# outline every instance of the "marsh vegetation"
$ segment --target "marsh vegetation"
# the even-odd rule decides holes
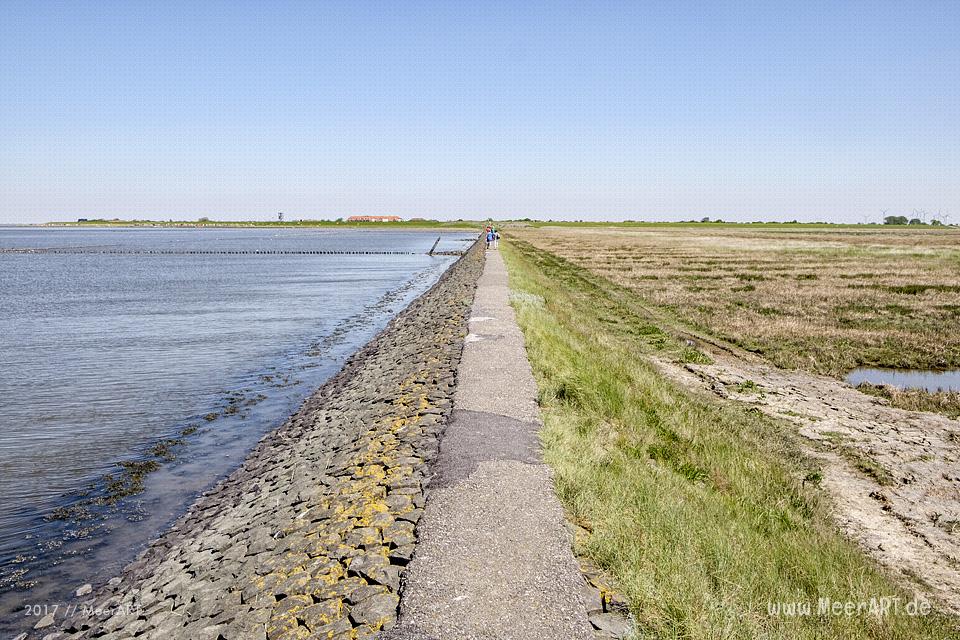
[[[960,228],[927,228],[829,227],[798,225],[684,225],[587,227],[551,226],[511,229],[515,236],[635,291],[643,300],[684,323],[755,352],[779,366],[839,377],[856,366],[926,369],[960,368],[960,240]]]
[[[519,240],[502,245],[510,270],[515,305],[539,389],[544,426],[544,456],[555,471],[557,490],[571,518],[588,531],[577,549],[613,575],[628,599],[642,638],[946,638],[957,634],[956,622],[942,616],[776,615],[768,608],[775,603],[817,602],[819,598],[858,603],[883,594],[910,600],[913,590],[889,575],[838,530],[832,518],[829,498],[820,487],[823,475],[819,462],[805,454],[800,437],[790,423],[767,416],[746,404],[724,401],[689,389],[661,375],[650,360],[656,358],[679,362],[704,355],[664,331],[650,315],[643,298],[595,273]],[[593,265],[586,251],[551,234],[536,239]],[[737,392],[752,395],[763,393],[756,381],[737,384]],[[657,274],[637,273],[637,279]]]

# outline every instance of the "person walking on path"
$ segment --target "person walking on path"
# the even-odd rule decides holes
[[[488,250],[493,246],[495,239],[495,234],[492,227],[487,227],[486,236],[486,245]]]

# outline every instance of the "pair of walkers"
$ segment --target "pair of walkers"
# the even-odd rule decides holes
[[[500,238],[500,234],[495,228],[491,226],[486,226],[485,231],[486,243],[487,249],[493,248],[494,249],[498,249],[498,243]]]

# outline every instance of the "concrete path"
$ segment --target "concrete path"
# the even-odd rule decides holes
[[[561,506],[555,496],[548,467],[541,461],[537,432],[541,426],[536,399],[536,388],[526,356],[523,338],[508,302],[509,292],[505,264],[497,251],[488,251],[485,268],[477,289],[468,336],[458,374],[453,410],[441,446],[424,514],[418,529],[419,539],[402,594],[399,625],[381,637],[393,640],[408,639],[541,639],[572,640],[594,638],[583,600],[584,582],[573,556]]]

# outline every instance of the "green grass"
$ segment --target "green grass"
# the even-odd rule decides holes
[[[956,292],[960,291],[960,285],[940,284],[909,284],[911,285],[885,286],[886,289],[894,293],[909,295],[915,295],[922,294],[928,291],[945,292]]]
[[[513,241],[500,245],[509,267],[513,299],[538,385],[545,426],[542,435],[545,459],[554,468],[557,492],[573,519],[587,523],[592,532],[579,550],[612,574],[629,601],[642,638],[796,638],[813,640],[859,638],[956,638],[955,620],[939,616],[821,616],[779,617],[768,613],[768,602],[814,602],[820,597],[857,602],[890,595],[910,599],[879,567],[836,531],[819,483],[820,469],[801,454],[798,438],[789,425],[752,412],[746,407],[689,392],[659,375],[646,359],[646,354],[682,360],[682,350],[672,338],[648,320],[629,294],[613,284],[527,244]]]
[[[761,388],[755,381],[751,380],[746,380],[736,385],[737,391],[744,394],[757,394],[762,392]]]

